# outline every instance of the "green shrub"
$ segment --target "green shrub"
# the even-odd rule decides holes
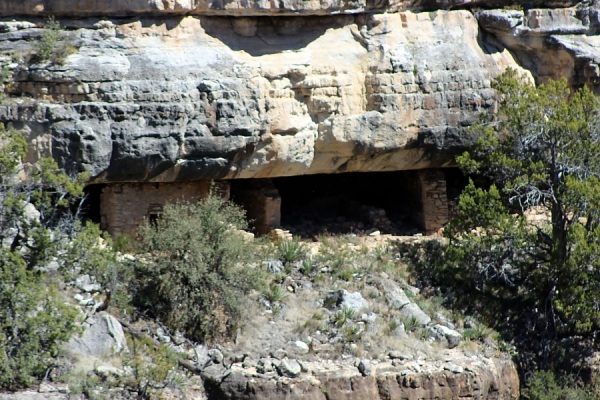
[[[2,64],[0,70],[0,101],[4,100],[6,96],[5,92],[7,91],[7,87],[12,85],[12,75],[10,70],[8,64]]]
[[[100,378],[92,372],[74,371],[61,377],[62,381],[68,384],[69,388],[69,395],[74,397],[77,395],[85,395],[84,399],[95,400],[105,400],[108,396],[105,397],[96,395],[100,388]]]
[[[63,34],[61,31],[60,24],[54,17],[50,17],[47,22],[44,28],[44,32],[41,38],[37,43],[34,56],[36,62],[47,61],[52,57],[57,50],[58,44],[63,38]]]
[[[76,329],[77,310],[65,304],[51,283],[42,280],[42,276],[27,270],[24,258],[18,253],[4,250],[0,255],[0,388],[12,390],[31,385],[35,380],[43,377],[52,362],[52,359],[58,355],[60,342],[68,340]]]
[[[355,269],[345,267],[336,271],[334,275],[337,278],[345,281],[349,281],[353,278],[356,271]]]
[[[251,267],[253,259],[258,252],[253,241],[249,241],[235,230],[247,229],[247,222],[242,209],[213,195],[197,203],[183,203],[165,206],[163,216],[152,224],[148,222],[140,228],[141,251],[148,254],[144,261],[140,260],[134,264],[139,285],[135,298],[137,305],[154,315],[174,330],[179,330],[194,340],[203,341],[230,337],[242,321],[243,311],[246,306],[244,296],[252,289],[260,287],[263,278],[258,269]]]
[[[351,324],[346,326],[343,330],[343,337],[345,342],[355,342],[359,341],[363,333],[359,325],[353,324]]]
[[[413,317],[408,317],[410,318],[404,318],[402,322],[404,323],[405,331],[410,332],[417,330],[421,325],[421,324],[417,318]]]
[[[591,400],[598,399],[591,388],[586,389],[577,387],[574,383],[574,379],[570,377],[563,377],[558,380],[554,373],[550,371],[538,371],[527,381],[527,385],[521,394],[521,399],[526,400]]]
[[[479,323],[475,323],[471,328],[464,329],[463,333],[463,337],[467,340],[482,341],[489,336],[492,335],[493,331],[484,325]]]
[[[394,334],[397,329],[401,326],[401,322],[397,319],[393,318],[389,320],[388,321],[385,327],[385,334],[388,335]]]
[[[122,377],[122,382],[123,386],[138,393],[139,398],[144,399],[149,399],[153,398],[151,391],[154,389],[162,389],[178,381],[177,371],[179,357],[177,353],[165,345],[153,342],[150,338],[130,336],[128,340],[129,353],[124,355],[123,365],[131,368],[132,374]]]
[[[302,260],[302,264],[301,271],[304,275],[309,276],[313,273],[317,265],[316,261],[313,257],[309,256]]]
[[[65,36],[61,29],[60,23],[56,21],[54,17],[50,17],[44,27],[44,32],[41,38],[37,43],[33,53],[32,61],[37,62],[52,61],[53,63],[62,64],[68,56],[77,52],[77,48],[69,40],[65,40]]]
[[[13,129],[6,131],[0,123],[0,374],[0,388],[12,390],[31,385],[35,380],[43,377],[59,352],[60,343],[69,339],[77,329],[78,310],[67,305],[56,289],[54,284],[43,271],[45,266],[59,256],[57,249],[57,239],[68,237],[73,227],[69,211],[81,196],[83,188],[81,181],[73,180],[57,168],[52,160],[42,159],[35,170],[31,171],[26,182],[14,178],[18,173],[21,160],[27,152],[27,144],[23,134]],[[37,213],[26,210],[33,205]]]
[[[284,299],[287,293],[283,287],[279,284],[272,282],[263,292],[264,295],[267,301],[271,303],[275,303],[279,302]]]
[[[305,254],[304,247],[299,240],[295,238],[291,240],[283,240],[279,242],[278,246],[279,256],[281,260],[285,263],[290,263],[295,261],[301,258]]]
[[[97,224],[88,222],[83,226],[76,222],[71,238],[64,247],[62,256],[64,277],[68,280],[73,280],[78,274],[86,274],[94,278],[101,286],[105,290],[109,291],[111,296],[111,312],[119,314],[123,317],[131,313],[132,303],[130,288],[133,278],[133,272],[131,267],[128,263],[118,261],[115,247],[110,237],[106,232],[102,232]]]
[[[334,324],[339,328],[343,326],[346,322],[351,321],[354,317],[356,313],[355,309],[345,306],[342,309],[337,311],[333,316]]]

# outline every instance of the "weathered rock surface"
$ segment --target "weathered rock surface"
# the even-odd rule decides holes
[[[81,335],[73,337],[66,346],[68,351],[74,353],[81,355],[98,357],[109,356],[112,354],[127,351],[127,345],[123,329],[119,322],[109,314],[101,313],[87,318]]]
[[[208,380],[207,385],[208,398],[231,399],[312,399],[318,400],[359,399],[377,400],[382,399],[405,399],[409,400],[450,399],[466,398],[473,399],[517,399],[519,395],[518,384],[518,376],[513,364],[509,360],[488,359],[485,363],[459,360],[433,367],[429,366],[427,372],[417,373],[401,366],[394,367],[389,363],[375,364],[362,360],[358,363],[359,367],[326,371],[317,367],[311,368],[313,374],[304,374],[292,380],[284,378],[277,380],[248,375],[243,370],[235,368],[220,380]]]
[[[0,16],[42,16],[46,15],[63,16],[88,16],[119,17],[137,15],[226,15],[245,16],[268,15],[320,15],[336,13],[353,13],[383,11],[411,10],[415,11],[475,7],[502,7],[506,5],[506,0],[390,0],[386,1],[362,0],[357,1],[343,0],[310,1],[302,0],[284,0],[276,2],[261,0],[245,1],[169,0],[80,0],[75,3],[68,0],[6,0],[0,4]],[[514,2],[528,7],[541,6],[560,7],[574,5],[578,1],[566,0],[527,0]]]
[[[579,86],[586,84],[597,92],[600,81],[600,57],[597,50],[600,45],[598,34],[600,30],[600,13],[596,2],[583,2],[574,7],[555,9],[530,9],[522,11],[510,10],[488,10],[480,11],[475,14],[483,30],[492,34],[508,49],[514,54],[521,65],[530,70],[539,82],[551,79],[567,78],[572,85]]]
[[[298,18],[168,17],[135,21],[62,20],[69,38],[79,49],[60,65],[13,63],[15,81],[10,90],[24,98],[12,98],[0,108],[0,122],[27,129],[32,145],[29,158],[50,154],[68,168],[90,171],[96,182],[125,181],[177,181],[199,179],[267,177],[358,171],[385,171],[446,166],[453,152],[464,145],[466,129],[485,111],[494,106],[494,94],[489,81],[508,66],[519,68],[509,52],[486,42],[473,15],[468,10]],[[29,54],[43,31],[25,22],[5,22],[0,34],[0,54]]]

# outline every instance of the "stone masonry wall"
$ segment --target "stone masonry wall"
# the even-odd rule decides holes
[[[427,234],[434,234],[448,222],[449,218],[445,176],[443,170],[436,169],[434,170],[423,170],[418,172],[418,178],[420,186],[421,202],[422,206],[421,223]]]
[[[146,218],[160,214],[165,204],[172,203],[182,200],[197,201],[207,196],[210,189],[210,181],[191,181],[193,182],[169,183],[135,183],[109,184],[102,190],[101,199],[101,226],[113,236],[120,234],[133,235]]]
[[[258,234],[267,234],[271,229],[279,227],[281,222],[281,198],[277,189],[270,180],[261,180],[248,185],[242,185],[234,190],[234,199],[244,207],[247,213],[247,217],[252,223],[254,229]]]

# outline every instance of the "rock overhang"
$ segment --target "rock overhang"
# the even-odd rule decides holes
[[[450,166],[453,153],[464,147],[468,129],[482,113],[493,109],[495,103],[490,81],[507,67],[519,67],[506,49],[480,46],[483,39],[476,20],[469,11],[441,11],[433,13],[402,13],[291,18],[169,17],[122,21],[81,20],[67,35],[79,49],[61,65],[37,64],[15,66],[15,92],[30,99],[24,102],[13,99],[9,105],[0,106],[0,120],[27,129],[29,136],[46,147],[32,151],[52,155],[65,166],[91,172],[97,182],[154,181],[161,182],[205,179],[269,177],[359,171],[387,171]],[[30,36],[40,34],[38,29],[24,25],[10,33],[13,48],[31,52]]]

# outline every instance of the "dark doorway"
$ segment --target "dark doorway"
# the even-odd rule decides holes
[[[80,218],[83,222],[90,221],[97,224],[101,224],[101,214],[100,210],[101,198],[102,189],[106,186],[103,184],[87,185],[84,190],[85,197],[79,211],[80,213]]]
[[[281,223],[285,228],[298,235],[310,235],[321,232],[338,233],[366,233],[378,229],[381,233],[402,234],[413,234],[421,231],[416,218],[421,207],[417,181],[417,174],[414,170],[393,172],[352,173],[274,178],[273,182],[279,191],[281,198]]]

